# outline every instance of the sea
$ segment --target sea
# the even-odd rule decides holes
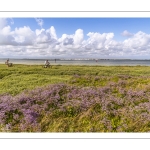
[[[123,59],[100,59],[94,60],[96,59],[84,60],[74,60],[58,59],[49,59],[50,64],[53,65],[79,65],[96,66],[150,66],[150,60],[139,60]],[[45,59],[9,59],[9,62],[14,64],[18,64],[33,65],[43,65],[45,61]],[[0,64],[5,64],[5,61],[8,59],[0,58]]]

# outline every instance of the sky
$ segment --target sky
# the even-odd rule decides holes
[[[150,59],[150,18],[0,18],[0,58],[40,58],[52,58],[75,59],[89,59],[87,58],[98,59]]]

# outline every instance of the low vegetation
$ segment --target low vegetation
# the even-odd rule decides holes
[[[39,65],[19,65],[19,64],[12,67],[8,67],[4,65],[0,65],[0,131],[3,132],[149,132],[150,130],[150,67],[142,66],[66,66],[56,65],[51,68],[44,68]]]

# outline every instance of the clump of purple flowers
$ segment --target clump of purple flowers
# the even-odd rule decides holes
[[[5,94],[6,95],[0,95],[0,123],[3,128],[1,128],[1,131],[17,132],[46,132],[47,128],[44,126],[48,126],[56,119],[61,118],[69,118],[71,119],[79,117],[82,122],[82,115],[87,113],[92,120],[96,116],[100,118],[95,125],[91,125],[92,131],[98,132],[102,131],[109,132],[128,132],[133,131],[138,132],[142,131],[142,125],[146,126],[150,120],[150,92],[142,90],[141,91],[137,91],[130,89],[125,89],[126,80],[116,83],[111,83],[106,86],[100,87],[82,87],[72,86],[65,84],[60,84],[50,85],[46,87],[38,88],[34,90],[24,92],[13,97],[13,96]],[[45,122],[47,125],[44,124],[43,119],[47,117],[50,121]],[[96,76],[95,81],[100,80]],[[98,128],[98,126],[104,127],[104,129]],[[137,122],[137,124],[133,124]]]

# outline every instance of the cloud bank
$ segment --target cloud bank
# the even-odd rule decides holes
[[[127,58],[131,56],[136,56],[140,57],[143,56],[147,57],[150,53],[150,34],[145,33],[141,31],[134,34],[129,32],[126,30],[122,32],[122,36],[124,36],[127,38],[121,42],[114,40],[114,33],[106,33],[90,32],[86,34],[84,33],[83,29],[78,29],[73,33],[69,35],[65,33],[60,37],[57,37],[56,31],[54,26],[49,27],[49,29],[44,29],[43,26],[44,23],[42,19],[34,19],[41,28],[34,31],[28,26],[19,27],[12,30],[10,25],[8,25],[7,19],[0,18],[0,49],[1,57],[5,57],[28,58],[47,57],[52,58],[56,57],[69,58],[107,58],[111,57],[122,58],[126,57]],[[14,24],[13,19],[10,24]],[[85,41],[85,37],[87,37],[86,39]]]

